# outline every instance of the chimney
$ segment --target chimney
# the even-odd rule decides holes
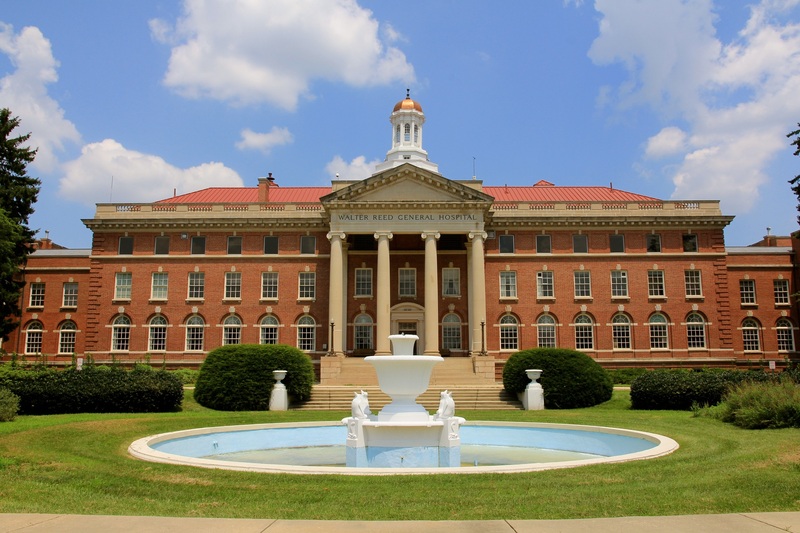
[[[776,247],[777,245],[777,236],[772,234],[771,231],[772,227],[767,227],[767,234],[764,238],[765,246],[770,247]]]
[[[269,189],[276,186],[275,179],[270,172],[266,178],[258,178],[258,203],[269,203]]]

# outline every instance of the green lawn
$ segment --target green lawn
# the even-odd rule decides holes
[[[225,413],[207,410],[194,403],[189,392],[181,413],[129,415],[61,415],[17,418],[14,422],[0,423],[0,513],[56,513],[258,518],[362,520],[543,519],[772,511],[800,511],[800,429],[747,431],[686,412],[629,411],[628,392],[616,390],[613,400],[595,408],[564,411],[457,411],[468,420],[536,421],[614,426],[659,433],[676,439],[682,447],[672,455],[651,460],[519,474],[400,476],[306,476],[245,473],[141,462],[126,455],[129,443],[146,435],[188,428],[234,424],[316,420],[338,420],[350,413],[340,412]]]

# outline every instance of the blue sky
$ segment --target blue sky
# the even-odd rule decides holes
[[[720,199],[724,214],[737,216],[725,235],[729,245],[751,244],[767,233],[787,234],[797,229],[795,200],[786,181],[800,172],[786,135],[800,119],[800,0],[650,0],[543,1],[407,0],[403,2],[332,0],[199,1],[0,0],[0,106],[10,108],[39,152],[28,172],[44,182],[31,225],[66,247],[90,247],[91,234],[80,221],[93,215],[96,202],[147,202],[211,186],[252,186],[270,171],[281,185],[327,186],[336,173],[351,180],[368,176],[390,147],[389,113],[409,88],[426,113],[424,148],[446,178],[470,179],[474,172],[487,185],[530,185],[542,179],[561,185],[605,185],[665,199]]]

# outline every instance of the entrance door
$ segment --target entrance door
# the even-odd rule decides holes
[[[398,324],[398,334],[417,335],[417,322],[411,322],[399,321]],[[412,353],[417,355],[417,345],[418,341],[416,341],[414,345]]]

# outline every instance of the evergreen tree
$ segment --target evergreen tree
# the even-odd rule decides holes
[[[786,135],[789,138],[794,138],[790,144],[796,148],[793,155],[800,156],[800,128]],[[798,199],[799,202],[797,208],[798,212],[800,212],[800,175],[798,175],[789,181],[792,185],[792,190]],[[800,225],[800,216],[797,217],[798,222]],[[798,127],[800,127],[800,123],[798,123]]]
[[[20,313],[20,297],[24,284],[19,273],[32,249],[34,232],[28,226],[28,219],[34,211],[32,204],[36,203],[41,181],[27,175],[26,168],[35,158],[36,150],[21,146],[30,138],[30,134],[11,137],[12,132],[19,124],[19,117],[12,117],[9,109],[0,109],[0,337],[5,338],[17,326]]]

